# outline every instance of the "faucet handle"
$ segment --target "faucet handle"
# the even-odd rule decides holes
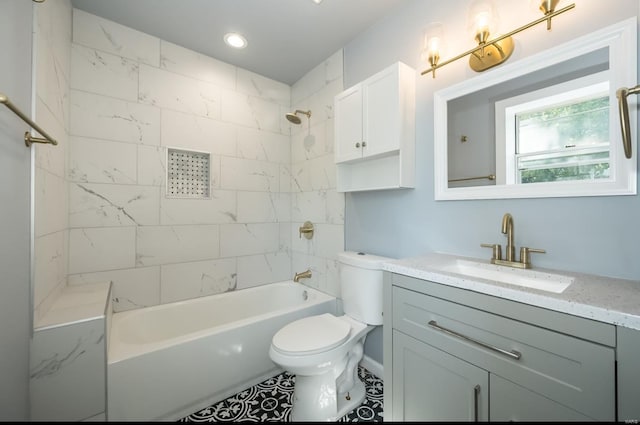
[[[499,244],[481,244],[481,247],[490,248],[493,250],[493,255],[491,260],[492,264],[495,260],[501,260],[502,258],[502,254],[501,245]]]
[[[545,253],[547,252],[543,249],[539,249],[526,247],[521,247],[520,252],[520,262],[525,265],[526,268],[530,268],[531,263],[530,260],[530,253]]]

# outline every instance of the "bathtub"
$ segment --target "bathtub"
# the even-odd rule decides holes
[[[270,360],[268,353],[272,337],[284,325],[299,318],[328,312],[336,314],[336,298],[300,284],[288,281],[189,300],[113,314],[108,344],[107,365],[107,417],[109,421],[140,420],[175,420],[197,411],[283,371]]]

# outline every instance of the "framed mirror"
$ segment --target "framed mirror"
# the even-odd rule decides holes
[[[637,193],[637,157],[636,104],[630,104],[632,157],[626,158],[623,150],[616,90],[621,87],[633,87],[636,83],[637,63],[636,18],[631,18],[606,28],[441,90],[434,94],[434,146],[435,200],[633,195]]]

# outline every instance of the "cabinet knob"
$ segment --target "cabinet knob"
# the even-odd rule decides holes
[[[360,143],[359,142],[355,144],[356,149],[357,148],[360,148]]]
[[[366,147],[366,141],[365,143],[363,140],[362,145],[363,148]]]

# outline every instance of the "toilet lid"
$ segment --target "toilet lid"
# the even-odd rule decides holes
[[[308,317],[294,321],[286,325],[275,334],[272,341],[273,345],[278,351],[292,353],[304,353],[308,354],[312,352],[329,350],[343,343],[348,338],[351,328],[347,322],[339,319],[331,314],[325,313],[325,314]]]

